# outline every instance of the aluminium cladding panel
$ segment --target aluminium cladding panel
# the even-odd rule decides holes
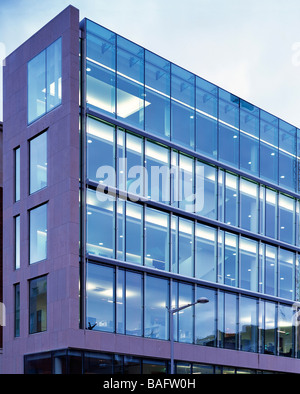
[[[4,331],[2,373],[23,373],[23,354],[67,347],[71,332],[78,328],[79,313],[78,288],[79,277],[78,262],[79,222],[78,182],[79,176],[79,110],[78,106],[79,84],[79,62],[78,58],[79,36],[79,12],[75,7],[69,6],[6,58],[4,70],[4,121],[3,146],[5,154],[3,158],[4,188],[3,202],[4,238],[4,252],[3,283],[4,303],[6,307],[6,325]],[[62,103],[29,125],[27,121],[27,63],[43,51],[60,37],[62,45]],[[46,202],[48,207],[47,234],[47,259],[34,264],[29,265],[29,210]],[[29,190],[29,140],[47,129],[47,186],[30,195]],[[47,330],[37,334],[29,335],[29,280],[47,274]],[[19,270],[14,268],[14,219],[15,215],[20,215],[21,228],[20,235],[21,262]],[[15,283],[20,283],[20,336],[14,339],[14,287]],[[14,150],[20,146],[20,200],[14,203]]]

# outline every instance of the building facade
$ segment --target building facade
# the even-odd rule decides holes
[[[71,5],[8,57],[4,71],[3,194],[3,298],[6,309],[6,325],[3,331],[3,352],[0,363],[4,373],[167,373],[170,369],[170,309],[192,304],[174,315],[174,359],[177,373],[300,373],[299,311],[300,191],[299,166],[300,130],[274,116],[88,19],[79,20],[79,11]],[[205,304],[194,304],[201,296],[210,300]]]

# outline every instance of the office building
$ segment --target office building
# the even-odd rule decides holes
[[[175,373],[300,373],[300,348],[298,320],[299,301],[300,201],[298,172],[300,153],[300,130],[275,116],[99,25],[100,20],[79,19],[79,11],[71,5],[7,57],[4,69],[3,191],[3,299],[6,309],[6,325],[3,330],[3,353],[0,357],[0,369],[10,373],[170,373],[170,309],[193,304],[173,314]],[[204,296],[210,301],[204,304],[195,302]]]

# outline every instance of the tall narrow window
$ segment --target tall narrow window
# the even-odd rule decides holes
[[[61,39],[58,39],[52,44],[28,62],[27,68],[28,86],[27,96],[28,100],[28,123],[31,123],[52,109],[61,104],[62,94],[62,46]]]
[[[20,267],[20,215],[19,215],[15,217],[15,269],[19,269]]]
[[[43,115],[46,111],[46,53],[47,52],[43,51],[28,63],[28,124]]]
[[[47,112],[59,105],[61,103],[62,89],[62,66],[61,43],[61,38],[49,46],[46,51],[47,55],[46,64],[46,68],[47,84],[46,89],[47,97],[46,95],[47,108]]]
[[[46,275],[38,278],[30,280],[29,285],[29,333],[31,334],[39,332],[46,331],[47,327],[47,280]]]
[[[30,213],[30,264],[43,260],[47,259],[47,203],[40,206],[31,210]]]
[[[19,201],[20,199],[20,147],[19,147],[15,149],[15,201]]]
[[[47,132],[44,132],[30,141],[30,194],[31,194],[47,186]]]
[[[20,283],[16,283],[14,287],[15,293],[15,303],[14,328],[14,333],[15,337],[19,337],[20,335]]]

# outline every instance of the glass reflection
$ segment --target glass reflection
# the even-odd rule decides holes
[[[87,295],[87,321],[86,319],[87,328],[91,330],[114,332],[115,329],[114,324],[114,291],[113,287],[114,279],[114,272],[113,268],[94,264],[88,264],[86,289]]]
[[[169,215],[150,208],[146,208],[145,219],[145,265],[151,266],[163,270],[169,270]]]

